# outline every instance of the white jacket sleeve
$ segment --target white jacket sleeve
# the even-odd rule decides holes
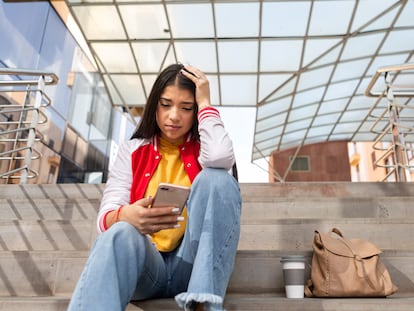
[[[216,168],[222,168],[227,170],[231,169],[235,161],[232,142],[228,134],[225,129],[218,110],[212,107],[208,107],[201,110],[198,115],[200,140],[201,147],[200,148],[200,155],[198,161],[203,168],[209,167]]]
[[[97,226],[98,232],[104,231],[103,220],[104,215],[109,211],[118,209],[121,205],[125,205],[129,204],[130,198],[130,192],[132,181],[132,171],[131,156],[132,150],[135,146],[136,142],[132,140],[124,142],[120,146],[116,158],[109,170],[108,178],[106,184],[103,194],[97,219]]]

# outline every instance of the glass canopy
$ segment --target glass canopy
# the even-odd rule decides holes
[[[379,135],[370,131],[373,122],[368,113],[376,99],[363,95],[378,67],[414,62],[414,0],[373,0],[245,1],[188,1],[66,0],[72,14],[83,33],[101,72],[115,106],[130,108],[143,107],[155,77],[166,65],[178,62],[192,64],[202,69],[210,80],[213,105],[228,107],[256,107],[256,122],[252,152],[252,160],[267,156],[273,151],[300,146],[304,144],[334,140],[372,141]],[[414,85],[414,73],[406,73],[404,80]],[[379,82],[376,89],[384,89],[384,82]],[[404,104],[409,105],[412,99],[406,98]]]

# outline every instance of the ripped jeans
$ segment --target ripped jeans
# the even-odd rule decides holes
[[[223,169],[206,168],[200,172],[192,184],[191,193],[187,203],[188,221],[183,240],[177,249],[168,253],[160,253],[148,237],[139,233],[133,226],[125,222],[116,223],[98,237],[94,244],[87,262],[77,284],[68,308],[69,311],[81,310],[88,311],[98,310],[123,311],[131,300],[174,297],[179,306],[185,310],[193,310],[196,302],[204,302],[205,310],[214,311],[223,310],[223,300],[233,268],[240,232],[241,196],[237,181]]]

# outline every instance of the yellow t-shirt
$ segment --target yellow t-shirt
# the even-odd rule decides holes
[[[186,186],[191,186],[191,182],[185,170],[180,156],[179,147],[184,141],[176,144],[173,144],[162,138],[159,138],[159,151],[161,155],[161,160],[146,190],[145,197],[154,196],[158,187],[159,183],[164,182]],[[180,222],[180,228],[167,229],[151,234],[152,239],[159,251],[166,252],[174,250],[179,244],[184,233],[187,221],[187,210],[185,206],[181,216],[184,216],[184,221]]]

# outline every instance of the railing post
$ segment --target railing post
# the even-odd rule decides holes
[[[27,178],[30,169],[33,150],[33,146],[35,142],[36,134],[36,130],[38,125],[39,115],[39,110],[41,106],[42,100],[42,95],[44,90],[45,84],[44,76],[40,76],[38,80],[37,90],[34,104],[32,112],[31,120],[26,147],[26,151],[24,161],[24,165],[25,169],[21,172],[20,184],[24,184],[27,182]]]
[[[384,76],[387,89],[386,88],[387,96],[387,104],[389,115],[390,122],[391,126],[391,131],[392,143],[394,151],[393,153],[394,157],[394,165],[396,165],[396,177],[397,181],[402,182],[406,182],[405,167],[408,164],[406,160],[405,149],[405,141],[403,136],[400,130],[400,125],[398,105],[395,105],[395,99],[393,94],[392,85],[392,80],[391,75],[388,71]]]

